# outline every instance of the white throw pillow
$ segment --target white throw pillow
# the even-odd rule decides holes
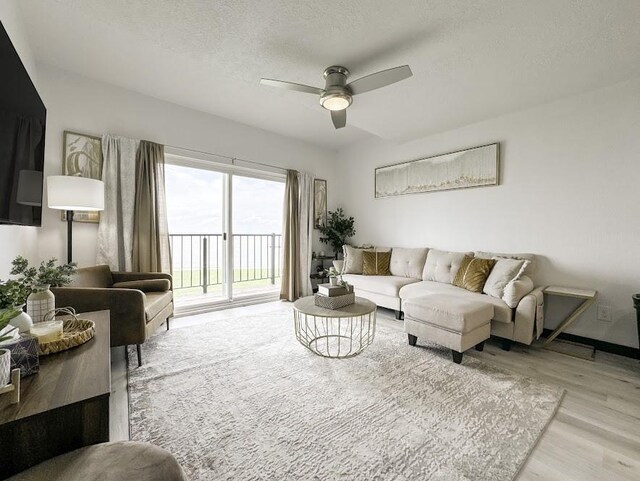
[[[363,251],[372,251],[375,249],[364,249],[352,247],[353,246],[344,245],[343,248],[344,262],[342,274],[362,274],[363,270]]]
[[[508,283],[522,275],[527,266],[528,261],[524,260],[513,259],[497,257],[493,257],[496,262],[487,279],[483,289],[484,293],[496,298],[503,298],[504,290]]]
[[[505,286],[503,300],[510,308],[516,308],[522,298],[532,291],[534,287],[533,281],[527,276],[523,276],[510,282]]]

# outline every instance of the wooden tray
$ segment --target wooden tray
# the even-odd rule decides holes
[[[38,351],[39,355],[48,355],[67,350],[85,343],[94,337],[95,333],[95,322],[81,319],[63,320],[63,338],[55,341],[39,344]]]

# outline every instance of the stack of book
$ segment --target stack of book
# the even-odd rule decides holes
[[[318,287],[318,291],[315,295],[315,304],[320,307],[331,309],[338,309],[354,303],[355,301],[355,295],[352,289],[348,289],[343,286],[333,286],[329,284],[320,284]]]

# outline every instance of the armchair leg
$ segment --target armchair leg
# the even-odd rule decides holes
[[[403,312],[400,310],[395,310],[394,312],[396,320],[403,320],[404,316]]]
[[[168,331],[170,327],[170,320],[168,317],[166,320],[166,330]]]
[[[142,361],[141,346],[140,344],[137,344],[136,349],[137,347],[138,368],[139,367],[142,365]]]

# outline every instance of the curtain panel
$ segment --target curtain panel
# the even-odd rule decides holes
[[[102,179],[105,185],[105,209],[101,212],[98,230],[97,247],[97,265],[108,264],[113,271],[132,271],[133,232],[135,193],[135,165],[138,140],[110,135],[102,135],[103,165]]]
[[[285,194],[283,214],[283,260],[280,299],[291,301],[311,294],[312,290],[310,277],[312,250],[313,217],[311,210],[313,203],[313,176],[288,169],[285,187]]]
[[[133,254],[132,259],[133,271],[140,272],[170,272],[171,260],[166,205],[164,162],[164,145],[142,140],[139,146],[136,158],[134,220],[133,237]]]

